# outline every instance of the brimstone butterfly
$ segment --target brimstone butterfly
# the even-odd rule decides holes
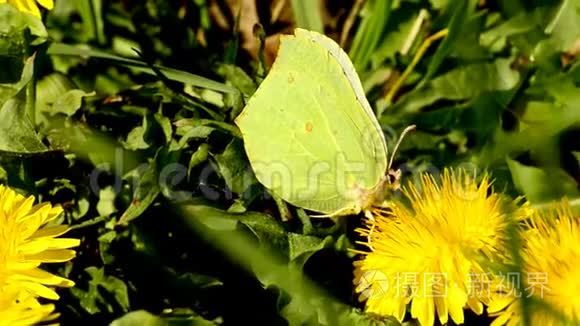
[[[347,54],[331,39],[321,34],[296,28],[295,35],[283,35],[277,57],[270,71],[235,122],[242,132],[246,152],[258,180],[274,193],[293,205],[332,216],[368,213],[373,206],[380,206],[390,183],[386,141],[382,130],[366,98],[359,78]]]

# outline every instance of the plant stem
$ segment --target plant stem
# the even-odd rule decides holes
[[[102,216],[99,216],[99,217],[86,221],[82,223],[70,226],[69,230],[72,230],[81,229],[99,224],[107,221],[106,217]]]
[[[428,37],[421,45],[419,49],[414,56],[409,66],[405,70],[392,87],[387,94],[385,98],[386,102],[390,104],[397,93],[405,81],[411,73],[423,56],[428,48],[436,41],[444,37],[448,34],[448,29],[444,29]]]
[[[32,76],[26,87],[26,104],[25,108],[26,110],[26,114],[30,120],[32,126],[36,127],[36,73],[33,64],[33,71]],[[35,55],[31,46],[32,35],[29,29],[27,29],[23,32],[24,34],[24,46],[26,55],[28,59],[34,60]]]

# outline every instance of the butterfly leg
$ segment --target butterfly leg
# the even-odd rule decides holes
[[[369,210],[365,210],[364,215],[365,213],[365,217],[371,221],[371,227],[368,234],[367,235],[367,240],[369,249],[371,249],[371,251],[374,251],[374,249],[372,245],[372,235],[375,228],[375,219],[371,211]]]
[[[348,208],[343,208],[333,212],[329,214],[317,215],[310,215],[310,217],[315,218],[332,218],[342,216],[358,214],[361,210],[357,208],[347,207]]]

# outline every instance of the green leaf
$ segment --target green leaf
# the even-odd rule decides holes
[[[287,256],[288,246],[288,240],[287,235],[283,227],[270,215],[253,212],[242,213],[238,220],[244,225],[257,237],[260,244],[264,246],[274,248],[277,252],[283,256]]]
[[[457,40],[449,53],[450,58],[467,62],[473,62],[487,60],[491,59],[491,55],[488,50],[488,49],[480,44],[480,36],[484,28],[486,18],[488,17],[485,12],[479,11],[467,18],[461,29],[461,34],[457,36]]]
[[[393,10],[392,16],[389,20],[386,28],[387,34],[381,41],[379,45],[372,55],[372,66],[380,66],[386,59],[393,59],[396,53],[400,52],[403,46],[407,41],[409,34],[414,26],[419,14],[416,10],[412,10],[408,8],[401,7]]]
[[[188,168],[188,176],[190,176],[191,170],[195,167],[204,162],[208,159],[209,155],[209,145],[206,143],[202,143],[197,149],[191,156],[189,161]]]
[[[122,215],[119,220],[119,224],[127,224],[140,216],[156,199],[160,192],[160,188],[158,182],[158,176],[156,168],[157,168],[156,164],[152,162],[146,168],[146,169],[138,180],[138,183],[134,191],[133,197],[129,206]]]
[[[498,3],[499,6],[501,10],[504,15],[511,18],[513,16],[520,13],[525,10],[526,6],[525,1],[521,0],[512,0],[514,1],[509,1]]]
[[[552,50],[562,52],[569,50],[580,35],[580,2],[576,0],[564,0],[559,2],[559,6],[555,6],[552,10],[551,20],[547,24],[545,27],[544,32],[550,36],[550,46],[552,46]]]
[[[144,310],[140,310],[131,312],[113,321],[109,326],[165,326],[169,324],[161,318],[154,315]]]
[[[187,284],[188,287],[204,289],[202,288],[208,288],[220,286],[224,285],[222,281],[221,281],[215,277],[201,274],[187,273],[180,275],[177,279],[177,283],[182,284]]]
[[[227,146],[223,153],[214,155],[219,172],[224,179],[229,189],[238,194],[242,194],[250,187],[258,183],[245,155],[243,143],[241,140],[233,139]]]
[[[294,260],[302,255],[307,254],[312,254],[322,249],[329,247],[334,241],[330,235],[322,239],[318,237],[299,234],[293,233],[288,233],[289,251],[289,256],[290,260]]]
[[[112,322],[109,326],[164,326],[168,325],[201,326],[209,326],[220,325],[221,323],[219,318],[213,321],[208,320],[191,312],[187,313],[175,314],[175,316],[170,315],[156,316],[144,310],[139,310],[131,312]],[[179,309],[173,309],[174,311]]]
[[[485,165],[502,162],[506,156],[511,157],[524,153],[530,154],[530,158],[541,167],[556,167],[560,165],[560,148],[561,136],[565,131],[574,129],[580,122],[580,111],[576,109],[580,103],[580,88],[576,87],[569,76],[557,76],[547,79],[535,87],[526,90],[533,95],[547,101],[539,101],[531,100],[522,103],[518,119],[518,131],[505,131],[499,128],[480,154],[481,162]],[[549,102],[550,98],[554,102]]]
[[[91,204],[88,199],[84,196],[80,197],[77,197],[75,205],[72,210],[72,217],[75,222],[77,222],[84,218],[89,211]],[[97,217],[96,220],[100,220],[100,217]],[[81,224],[75,224],[75,227],[79,225]]]
[[[507,163],[511,173],[513,181],[517,189],[523,193],[530,202],[535,203],[541,203],[559,199],[565,196],[571,198],[580,196],[580,191],[577,184],[573,178],[560,169],[550,168],[539,169],[538,167],[526,166],[514,160],[507,159]]]
[[[142,126],[138,126],[132,129],[127,136],[126,140],[123,144],[126,149],[135,151],[137,150],[146,149],[151,146],[145,140],[145,136],[148,131],[149,126],[150,122],[148,122],[148,117],[146,114],[143,118]]]
[[[105,265],[109,265],[114,263],[116,259],[114,252],[111,251],[111,244],[114,242],[118,235],[116,231],[111,230],[103,234],[98,238],[99,246],[99,254],[102,260]]]
[[[550,64],[554,57],[570,49],[580,34],[580,4],[576,1],[563,0],[536,7],[529,11],[520,10],[508,20],[487,31],[481,35],[482,44],[486,46],[493,46],[497,52],[506,45],[506,38],[513,42],[516,48],[525,55],[532,56],[535,62],[542,65]]]
[[[397,326],[402,325],[393,317],[381,317],[366,313],[358,309],[353,309],[346,311],[342,312],[338,317],[338,324],[346,326],[346,325],[369,326]],[[414,320],[401,324],[407,326],[411,326],[416,325]]]
[[[412,137],[406,142],[405,147],[420,149],[434,152],[438,150],[438,145],[446,141],[451,141],[456,136],[468,133],[472,144],[471,148],[476,150],[484,146],[493,136],[500,125],[502,114],[519,89],[517,86],[514,90],[504,91],[496,91],[483,94],[464,103],[447,107],[439,107],[413,115],[413,123],[417,125],[418,129],[428,131],[431,133],[424,133],[420,131],[414,132]],[[461,151],[460,147],[457,151]]]
[[[88,93],[78,89],[74,89],[68,91],[61,96],[52,104],[52,108],[50,114],[54,115],[60,113],[64,114],[69,117],[73,115],[81,108],[82,104],[83,98],[89,96],[93,96],[96,94],[94,92]]]
[[[154,114],[153,116],[157,124],[158,124],[162,131],[164,136],[165,136],[165,141],[166,143],[170,143],[172,139],[173,134],[173,130],[172,126],[171,121],[170,119],[164,116],[161,111],[159,112]]]
[[[302,224],[302,234],[307,235],[313,234],[315,230],[310,217],[305,211],[304,209],[300,208],[299,207],[296,211],[297,215],[299,219]]]
[[[228,213],[239,214],[241,214],[247,212],[247,210],[246,203],[241,199],[235,199],[232,205],[229,206],[227,210]]]
[[[31,122],[28,118],[25,112],[25,104],[20,100],[15,98],[6,101],[0,109],[0,151],[19,153],[36,153],[49,151],[48,149],[42,142],[38,136]]]
[[[142,119],[142,125],[134,128],[130,131],[124,144],[124,148],[135,151],[138,150],[146,149],[157,143],[162,139],[162,142],[166,144],[171,142],[173,132],[170,120],[159,113],[154,114],[145,114]]]
[[[55,112],[60,108],[54,106],[54,104],[58,99],[69,91],[77,88],[69,78],[63,74],[59,73],[53,73],[46,76],[39,80],[36,85],[36,112],[48,112],[50,113]]]
[[[2,105],[10,98],[14,97],[22,91],[31,80],[33,75],[34,67],[34,57],[30,57],[32,58],[27,59],[26,63],[23,68],[21,72],[20,78],[17,82],[13,83],[8,83],[4,84],[0,83],[0,105]]]
[[[520,73],[511,68],[511,61],[508,59],[498,59],[494,62],[490,63],[480,63],[461,66],[430,81],[422,87],[418,87],[413,91],[404,96],[393,108],[394,111],[402,111],[406,113],[415,113],[419,111],[423,108],[443,99],[457,101],[470,99],[487,92],[502,90],[509,90],[515,87],[518,83],[520,77]]]
[[[195,127],[204,126],[230,134],[238,138],[241,138],[241,134],[238,128],[228,123],[220,121],[205,119],[180,119],[174,123],[177,128],[176,134],[184,136],[192,129]],[[209,135],[210,129],[206,128],[197,128],[197,130],[192,132],[189,138],[204,138]]]
[[[537,11],[532,12],[522,12],[506,21],[502,21],[496,26],[484,32],[480,35],[480,41],[482,45],[489,48],[492,47],[499,51],[503,46],[499,47],[495,44],[505,44],[506,38],[516,35],[527,33],[537,28],[537,24],[532,23],[538,20],[535,14]]]
[[[116,195],[114,188],[109,186],[104,189],[101,189],[99,193],[99,201],[97,204],[96,208],[100,216],[109,216],[116,211],[115,205],[114,203]]]
[[[229,64],[225,64],[219,67],[218,72],[225,77],[225,79],[235,87],[240,90],[243,95],[248,98],[254,93],[257,88],[256,84],[252,78],[245,73],[240,67],[233,65]]]
[[[215,128],[208,126],[186,126],[188,127],[178,128],[177,134],[184,132],[184,130],[187,130],[183,135],[179,141],[177,147],[179,148],[183,148],[187,147],[187,143],[192,139],[204,139],[208,137],[212,132],[216,130]]]
[[[118,309],[125,312],[129,310],[129,303],[128,290],[126,284],[120,279],[114,276],[106,275],[104,269],[92,266],[85,269],[85,272],[92,278],[89,282],[87,291],[83,290],[79,287],[75,287],[71,289],[72,294],[78,298],[82,306],[88,313],[93,314],[103,312],[113,313]],[[106,292],[108,295],[104,297],[102,291]],[[115,301],[110,300],[111,298]]]
[[[283,227],[270,215],[257,212],[247,212],[240,214],[232,213],[206,205],[204,202],[192,202],[180,207],[190,214],[196,216],[196,221],[213,230],[220,231],[232,231],[236,230],[239,223],[247,227],[250,232],[257,238],[260,244],[269,248],[276,248],[279,255],[283,256],[287,256],[288,244],[287,236]]]
[[[182,206],[182,209],[196,218],[196,223],[199,223],[212,230],[219,231],[232,231],[236,229],[238,224],[239,219],[245,215],[239,214],[230,214],[220,209],[205,205],[204,203],[190,203]]]
[[[31,33],[44,41],[48,37],[47,32],[41,20],[35,16],[23,13],[11,4],[1,3],[0,6],[0,35],[21,35],[24,29],[30,29]],[[33,44],[37,44],[40,42],[36,42]]]
[[[430,0],[430,2],[432,5],[434,9],[436,9],[440,10],[446,8],[450,2],[449,0]]]
[[[278,209],[279,214],[282,221],[286,222],[292,219],[292,217],[288,204],[283,198],[272,191],[268,190],[268,192],[273,199]]]

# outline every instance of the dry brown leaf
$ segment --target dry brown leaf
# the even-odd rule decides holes
[[[209,14],[211,18],[213,23],[215,24],[221,29],[225,31],[231,31],[232,28],[228,19],[225,13],[224,13],[219,5],[217,0],[211,0],[208,7]]]
[[[279,37],[283,34],[291,34],[295,28],[295,24],[290,0],[273,0],[269,1],[259,0],[211,0],[209,7],[210,15],[214,23],[227,33],[232,31],[236,17],[240,14],[239,28],[240,36],[240,47],[256,60],[258,56],[259,41],[253,34],[254,24],[259,23],[263,26],[266,33],[264,52],[267,67],[271,65],[275,58],[279,44]],[[350,26],[352,26],[357,15],[358,9],[353,7],[365,0],[350,0],[346,1],[324,0],[322,13],[326,34],[335,39],[339,38],[345,31],[343,27],[351,12],[354,11],[354,17],[350,18]],[[348,38],[348,29],[343,39]]]
[[[365,0],[355,0],[355,2],[347,16],[344,22],[343,27],[340,33],[340,43],[341,47],[345,47],[352,27],[360,11]]]
[[[580,38],[579,38],[574,41],[574,42],[568,51],[567,51],[561,55],[561,63],[563,67],[566,67],[576,60],[580,54]]]
[[[290,0],[273,0],[270,6],[270,24],[289,25],[294,25],[294,17],[292,11],[291,4]]]

